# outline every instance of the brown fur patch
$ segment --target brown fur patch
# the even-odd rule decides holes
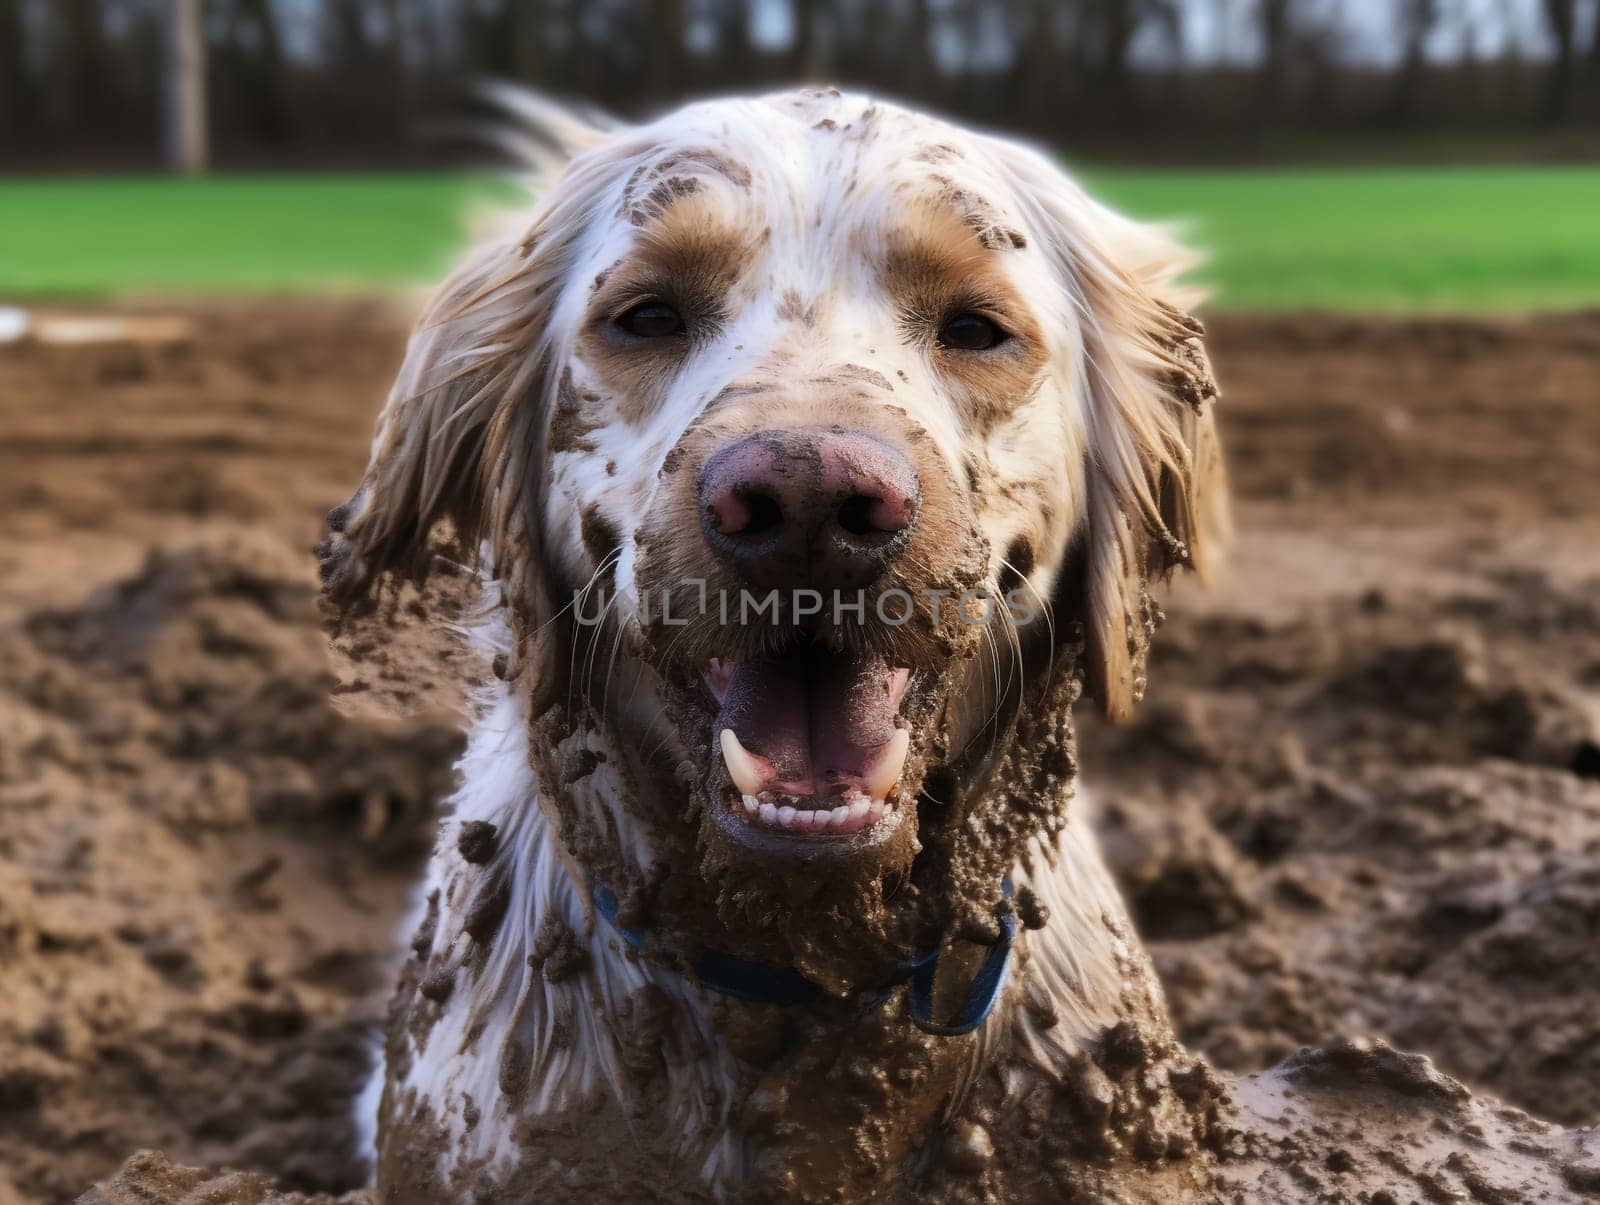
[[[977,455],[970,453],[964,458],[964,466],[968,488],[975,495],[980,494],[986,478],[992,475]]]
[[[938,198],[940,203],[959,213],[964,224],[976,235],[983,246],[991,250],[1021,249],[1027,246],[1025,235],[1006,224],[998,211],[989,201],[943,174],[936,174],[931,178],[938,186]]]
[[[603,424],[585,413],[585,397],[578,392],[569,368],[563,374],[558,386],[556,404],[550,421],[548,445],[550,455],[574,451],[593,452],[596,445],[587,437]]]
[[[777,387],[773,382],[737,382],[724,387],[711,401],[709,409],[744,398],[769,393]]]
[[[851,363],[840,366],[833,375],[843,379],[861,381],[889,392],[894,392],[893,384],[881,373],[866,366]]]
[[[581,538],[585,549],[596,566],[600,565],[619,548],[621,540],[615,525],[601,513],[597,505],[590,505],[583,511],[580,521]]]
[[[703,182],[692,176],[670,176],[657,181],[644,196],[629,206],[626,217],[632,225],[643,226],[666,212],[680,199],[692,196],[704,187]]]
[[[579,347],[581,358],[593,369],[624,421],[636,426],[663,393],[692,340],[706,335],[725,321],[728,292],[754,256],[761,240],[750,231],[728,223],[721,209],[695,194],[680,197],[639,232],[633,251],[615,266],[604,288],[593,296]],[[685,335],[649,339],[634,338],[616,326],[616,318],[645,301],[659,301],[672,305],[684,319]]]
[[[674,150],[658,162],[657,167],[658,172],[685,171],[699,171],[721,176],[740,189],[748,189],[752,183],[752,175],[748,167],[720,150],[710,147],[696,147]]]
[[[707,177],[721,178],[740,190],[748,190],[753,182],[749,167],[710,146],[678,149],[637,166],[626,181],[617,215],[636,226],[643,226],[666,211],[679,199],[700,191]]]
[[[787,289],[779,296],[777,306],[777,316],[784,321],[798,322],[809,328],[815,326],[817,317],[815,305],[805,301],[797,290]]]
[[[907,339],[928,346],[936,368],[953,386],[964,411],[984,434],[1036,394],[1048,356],[1041,329],[993,253],[972,230],[964,217],[945,208],[912,209],[892,244],[882,268],[887,288],[899,304]],[[975,313],[997,324],[1010,338],[992,349],[974,352],[945,349],[936,342],[937,332],[948,319],[965,312]]]

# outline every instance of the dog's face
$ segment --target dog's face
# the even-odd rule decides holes
[[[826,91],[697,105],[643,129],[587,136],[528,231],[485,250],[445,291],[415,337],[360,492],[336,519],[328,591],[347,606],[393,570],[425,571],[423,540],[439,518],[487,547],[517,641],[510,673],[528,695],[547,803],[581,875],[618,880],[680,936],[791,962],[840,990],[871,980],[875,969],[992,907],[1002,871],[1047,820],[984,793],[996,767],[1018,758],[1018,713],[1031,740],[1050,739],[1031,712],[1063,708],[1060,679],[1080,668],[1110,712],[1123,714],[1140,692],[1150,575],[1202,556],[1220,518],[1205,361],[1172,279],[1183,262],[1162,238],[1098,208],[1040,157],[902,110]]]

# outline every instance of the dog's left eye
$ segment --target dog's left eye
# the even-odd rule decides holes
[[[684,323],[677,311],[667,304],[659,302],[646,302],[632,308],[616,320],[617,325],[635,336],[646,338],[658,338],[676,335],[684,332]]]
[[[940,345],[950,350],[971,351],[987,350],[1005,341],[1008,336],[999,326],[982,316],[971,313],[963,313],[949,320],[938,332],[937,340]]]

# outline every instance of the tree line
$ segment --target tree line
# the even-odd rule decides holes
[[[1204,156],[1299,132],[1600,130],[1600,0],[200,0],[200,28],[211,144],[221,162],[272,163],[436,161],[452,153],[444,119],[463,115],[463,83],[484,76],[516,80],[630,115],[650,112],[684,96],[825,80],[858,87],[1076,147]],[[152,163],[160,154],[173,0],[0,0],[0,157],[17,164]]]

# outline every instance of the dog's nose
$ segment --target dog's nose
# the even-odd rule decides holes
[[[767,588],[855,589],[874,581],[904,547],[915,524],[921,497],[921,482],[907,457],[881,438],[861,431],[808,428],[756,431],[719,450],[708,459],[700,475],[699,490],[703,532],[709,544],[751,584]]]

